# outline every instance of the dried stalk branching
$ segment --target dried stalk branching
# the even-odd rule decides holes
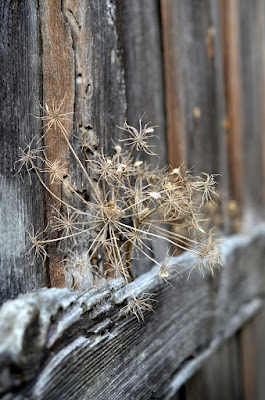
[[[169,250],[166,262],[160,263],[155,257],[149,247],[151,241],[163,240],[169,248],[187,250],[197,255],[197,261],[191,270],[198,268],[203,274],[206,268],[213,274],[215,268],[220,266],[220,258],[217,242],[212,231],[207,234],[202,225],[204,221],[201,217],[201,207],[215,196],[215,175],[210,175],[204,172],[198,176],[194,176],[182,166],[172,169],[168,167],[161,169],[152,167],[141,160],[141,152],[154,156],[153,147],[150,143],[155,127],[142,124],[140,119],[139,130],[129,125],[126,120],[122,128],[126,136],[114,146],[115,154],[110,157],[84,144],[84,139],[80,136],[80,146],[85,156],[85,164],[80,160],[70,141],[65,125],[70,113],[62,113],[63,102],[56,108],[54,101],[51,106],[45,104],[42,108],[43,112],[44,132],[43,137],[52,127],[66,143],[87,182],[87,190],[90,194],[90,201],[86,200],[73,186],[67,166],[56,160],[49,161],[45,147],[32,149],[32,141],[25,149],[21,149],[18,172],[24,167],[29,174],[35,171],[41,183],[59,205],[55,210],[52,228],[60,232],[59,237],[50,239],[39,232],[28,232],[35,258],[40,256],[44,262],[48,255],[44,247],[49,243],[72,240],[81,235],[85,235],[88,250],[81,257],[71,251],[67,265],[75,266],[82,274],[89,272],[93,284],[97,284],[103,279],[122,276],[128,286],[132,297],[125,310],[134,314],[139,320],[144,318],[143,310],[152,310],[152,294],[142,295],[137,299],[129,284],[134,278],[132,267],[132,256],[137,252],[159,266],[158,278],[168,283],[168,279],[177,269],[177,265],[170,265],[172,251]],[[50,189],[58,181],[70,191],[75,199],[72,203],[61,199]],[[184,233],[176,227],[185,227]],[[42,170],[38,165],[40,159],[42,163]],[[99,263],[104,258],[103,268]],[[138,159],[133,155],[139,154]]]

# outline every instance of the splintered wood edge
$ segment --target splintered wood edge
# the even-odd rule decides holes
[[[127,316],[125,306],[131,298],[130,292],[122,280],[110,281],[104,286],[91,289],[85,292],[75,292],[68,289],[42,289],[6,302],[0,311],[0,393],[5,393],[4,399],[19,399],[18,394],[30,399],[83,399],[87,398],[106,399],[111,392],[113,399],[150,398],[150,396],[169,398],[200,366],[216,348],[244,324],[262,305],[264,288],[265,226],[261,226],[249,235],[238,235],[225,239],[221,247],[223,268],[212,277],[207,273],[203,279],[194,271],[187,283],[188,272],[196,261],[192,255],[186,254],[172,260],[173,265],[179,264],[178,270],[183,276],[170,277],[169,281],[175,286],[167,285],[157,278],[158,267],[136,279],[130,286],[136,295],[152,293],[157,301],[152,303],[155,312],[144,312],[145,320],[140,322],[132,315]]]

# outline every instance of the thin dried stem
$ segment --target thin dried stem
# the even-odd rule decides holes
[[[197,177],[190,171],[186,171],[183,165],[176,169],[154,167],[141,160],[141,151],[151,156],[155,155],[152,150],[154,146],[151,142],[154,136],[154,126],[144,125],[140,118],[138,130],[126,122],[121,128],[128,136],[119,140],[120,144],[114,145],[115,155],[107,155],[102,151],[98,152],[82,139],[81,148],[85,155],[85,166],[78,156],[71,142],[66,126],[71,114],[63,112],[64,98],[57,107],[53,101],[51,105],[45,104],[42,108],[44,115],[40,118],[44,123],[44,135],[52,128],[62,136],[83,175],[82,181],[86,182],[85,190],[93,193],[89,202],[74,188],[68,166],[58,160],[51,161],[47,158],[45,146],[33,151],[32,142],[24,149],[20,149],[19,173],[24,166],[28,174],[34,172],[45,189],[60,205],[53,217],[52,229],[61,232],[57,238],[48,238],[39,232],[29,234],[35,257],[40,257],[45,261],[47,254],[44,245],[74,239],[82,235],[87,244],[85,254],[78,258],[69,250],[70,257],[66,258],[65,267],[70,270],[76,267],[82,275],[87,270],[93,277],[93,283],[107,276],[122,276],[130,291],[132,298],[126,307],[126,313],[133,313],[139,321],[144,318],[144,310],[152,310],[153,295],[141,294],[137,299],[129,283],[134,279],[132,268],[132,258],[134,254],[147,258],[153,264],[159,265],[159,277],[171,285],[168,279],[176,269],[176,265],[171,265],[171,256],[164,262],[158,262],[153,251],[153,243],[163,240],[167,245],[194,253],[199,258],[191,270],[198,268],[203,274],[206,269],[212,273],[220,264],[217,241],[211,231],[209,237],[201,225],[205,221],[201,216],[201,205],[211,200],[215,194],[215,174],[202,173]],[[68,189],[67,202],[52,191],[54,182],[59,182]],[[41,169],[35,165],[36,161],[43,162],[45,166]],[[133,156],[137,150],[139,155],[137,159]],[[90,158],[87,153],[88,148],[92,154]],[[123,152],[122,144],[127,147]],[[49,179],[44,179],[47,174]]]

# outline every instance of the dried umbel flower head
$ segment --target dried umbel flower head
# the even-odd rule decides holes
[[[141,321],[139,320],[144,320],[144,311],[153,311],[154,313],[153,305],[150,303],[155,302],[157,302],[157,300],[153,299],[153,294],[142,293],[138,298],[135,297],[131,300],[128,303],[124,308],[127,315],[129,313],[134,314],[138,321],[139,322]]]
[[[43,153],[46,148],[47,147],[40,147],[36,149],[32,149],[33,142],[35,141],[35,136],[27,146],[23,149],[20,146],[19,149],[20,154],[19,159],[14,163],[16,164],[18,163],[19,165],[17,173],[21,172],[23,168],[25,168],[27,173],[28,173],[30,180],[30,184],[31,182],[30,171],[35,168],[37,168],[37,164],[38,160],[43,161]]]
[[[138,130],[134,127],[129,125],[125,119],[124,126],[119,128],[129,133],[129,137],[124,139],[120,139],[119,141],[121,142],[125,142],[125,145],[131,147],[131,151],[136,147],[137,151],[141,151],[142,150],[146,153],[150,155],[154,155],[156,154],[152,152],[151,147],[156,147],[148,143],[151,138],[155,136],[153,135],[155,126],[150,126],[149,128],[147,123],[143,126],[141,118],[139,124],[139,130]]]
[[[121,128],[126,136],[114,145],[114,155],[107,155],[102,151],[88,151],[87,145],[81,142],[84,155],[79,157],[72,144],[65,126],[71,113],[63,113],[63,100],[57,107],[55,102],[43,106],[44,135],[52,128],[69,149],[76,163],[75,169],[82,175],[83,192],[77,190],[73,183],[74,181],[64,160],[49,160],[45,147],[33,150],[32,142],[21,152],[19,172],[24,166],[28,173],[35,173],[44,187],[54,199],[57,205],[48,231],[53,233],[52,238],[37,234],[29,233],[35,257],[41,257],[44,262],[47,256],[45,244],[68,243],[70,247],[79,240],[86,248],[81,260],[69,250],[64,262],[65,268],[70,267],[92,276],[92,284],[107,278],[122,276],[131,293],[131,298],[125,311],[135,315],[138,320],[143,319],[145,310],[152,310],[152,295],[135,296],[129,284],[134,277],[132,267],[132,257],[146,257],[151,263],[160,265],[158,276],[165,282],[171,284],[173,272],[177,272],[177,265],[170,262],[172,254],[168,254],[165,262],[158,263],[154,250],[157,241],[164,241],[167,247],[176,248],[193,252],[199,259],[192,269],[197,268],[203,273],[207,268],[212,273],[220,264],[220,258],[213,232],[207,235],[202,214],[202,204],[212,201],[215,194],[215,174],[202,173],[198,176],[185,169],[183,165],[175,169],[154,167],[143,160],[142,153],[147,153],[150,157],[154,155],[152,142],[155,127],[144,124],[140,119],[138,129],[125,122]],[[62,199],[54,189],[54,183],[60,184],[62,188],[67,188],[67,195]],[[83,191],[89,194],[89,199],[84,197]],[[40,169],[36,162],[44,162]],[[54,234],[57,229],[58,235]]]
[[[44,236],[45,231],[41,232],[39,229],[36,233],[34,233],[34,229],[32,225],[32,231],[27,231],[28,236],[30,241],[32,245],[29,251],[29,252],[33,251],[34,255],[34,259],[39,257],[43,260],[43,264],[48,256],[47,250],[46,252],[45,246],[47,242],[45,237]]]

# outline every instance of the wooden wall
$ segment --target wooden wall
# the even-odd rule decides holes
[[[0,160],[0,303],[21,293],[47,286],[64,287],[71,286],[60,261],[67,250],[53,246],[48,247],[49,257],[44,266],[37,260],[32,260],[27,231],[44,229],[53,212],[53,202],[43,191],[35,175],[29,180],[25,172],[17,175],[19,148],[23,148],[33,140],[38,141],[42,134],[40,120],[29,115],[40,116],[40,104],[52,99],[59,101],[65,97],[65,112],[73,112],[73,120],[68,127],[73,145],[77,147],[75,136],[80,132],[85,133],[95,145],[111,151],[113,139],[119,139],[121,134],[116,125],[122,125],[125,117],[135,126],[144,112],[145,120],[159,126],[158,136],[153,143],[158,145],[161,165],[167,163],[177,166],[183,162],[188,168],[219,174],[219,204],[209,211],[217,226],[226,234],[241,231],[247,232],[264,217],[265,157],[265,4],[263,0],[104,0],[100,1],[48,0],[9,1],[3,0],[0,4],[0,127],[1,137]],[[176,398],[195,399],[194,387],[205,393],[204,381],[210,385],[208,377],[220,367],[224,373],[218,376],[219,382],[230,380],[227,398],[261,399],[255,393],[261,393],[261,379],[256,383],[247,360],[264,370],[257,345],[252,346],[251,336],[260,338],[257,327],[264,322],[263,313],[251,322],[220,349],[178,394]],[[87,188],[72,164],[67,149],[51,128],[45,139],[50,158],[66,161],[80,193],[86,194]],[[67,196],[59,184],[55,189],[59,197]],[[138,268],[138,274],[148,269],[151,265],[141,264]],[[82,251],[83,242],[79,242],[75,246]]]
[[[45,195],[34,177],[32,186],[24,173],[15,175],[18,167],[14,162],[18,159],[19,147],[23,148],[34,138],[38,139],[42,135],[40,121],[29,114],[40,115],[39,105],[51,99],[58,102],[64,97],[64,111],[73,113],[73,123],[67,124],[73,143],[78,152],[76,135],[81,132],[87,135],[93,143],[111,152],[113,141],[122,135],[116,125],[122,125],[125,117],[135,126],[144,112],[144,119],[159,125],[158,137],[153,142],[158,145],[161,166],[168,161],[173,167],[182,163],[198,172],[219,173],[219,205],[211,211],[215,224],[227,233],[249,226],[264,214],[264,135],[263,131],[265,70],[264,39],[265,31],[264,14],[264,2],[257,0],[250,3],[246,1],[191,0],[185,1],[166,0],[79,2],[68,0],[62,2],[42,0],[39,8],[33,0],[29,2],[1,2],[1,60],[1,128],[3,145],[1,151],[2,212],[1,225],[2,236],[1,259],[2,302],[30,289],[49,285],[59,287],[70,286],[60,261],[66,256],[65,251],[55,246],[49,246],[49,258],[44,269],[39,262],[33,263],[28,252],[30,247],[26,232],[33,228],[42,230],[53,213],[54,200]],[[58,159],[68,163],[69,155],[66,147],[51,128],[45,140],[50,160]],[[74,165],[69,164],[78,192],[85,193],[86,187]],[[62,198],[66,196],[59,183],[53,190]],[[142,267],[138,273],[149,268],[149,264]],[[82,251],[81,241],[78,245]]]

